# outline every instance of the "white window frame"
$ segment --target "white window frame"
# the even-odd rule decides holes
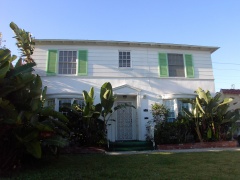
[[[77,75],[78,69],[78,51],[76,50],[58,50],[58,60],[57,58],[58,66],[58,75],[68,76]],[[69,52],[67,53],[71,52],[74,53],[72,52],[76,52],[76,56],[75,63],[73,62],[68,62],[67,60],[66,64],[65,62],[61,63],[63,64],[62,67],[65,64],[67,65],[67,67],[71,64],[75,64],[75,72],[76,73],[60,73],[61,69],[63,70],[65,68],[61,68],[60,65],[61,62],[60,61],[61,55],[60,57],[61,52]],[[70,67],[71,68],[67,68],[67,71],[70,69],[71,72],[74,70],[74,68]],[[64,56],[63,59],[64,61]],[[69,58],[71,57],[66,57]]]
[[[51,101],[51,103],[55,102],[54,105],[54,110],[59,112],[59,101],[64,99],[68,99],[71,100],[71,105],[73,104],[75,100],[80,101],[82,101],[81,105],[82,103],[81,109],[84,105],[84,100],[82,94],[68,94],[62,93],[64,94],[55,94],[47,95],[46,100],[44,104],[44,106],[48,106],[48,104],[49,106],[48,101]],[[76,98],[77,97],[79,98]]]
[[[132,62],[131,51],[127,50],[119,50],[118,53],[118,68],[125,69],[123,68],[130,69],[132,66]],[[121,61],[126,61],[125,66],[124,65],[123,67],[123,62],[121,62],[122,64],[120,64],[120,60]],[[127,61],[129,60],[130,62],[128,67],[128,65]],[[124,55],[123,54],[124,53],[129,53],[129,55],[128,54]],[[126,57],[127,58],[123,58],[125,55]],[[121,52],[122,54],[120,54]],[[129,58],[127,57],[129,56]],[[122,58],[121,57],[122,55]]]
[[[164,104],[167,109],[169,110],[169,113],[167,118],[167,122],[171,122],[175,121],[176,117],[175,105],[175,101],[177,100],[173,99],[166,99],[165,101],[164,99]],[[171,115],[173,116],[170,116]]]

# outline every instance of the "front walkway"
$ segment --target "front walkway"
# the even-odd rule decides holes
[[[239,151],[240,153],[240,147],[233,147],[229,148],[209,148],[193,149],[183,149],[167,150],[156,150],[140,151],[130,151],[114,152],[104,152],[108,155],[122,155],[139,154],[150,154],[167,153],[181,153],[198,152],[212,152],[229,151]]]

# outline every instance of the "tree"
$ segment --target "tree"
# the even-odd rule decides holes
[[[22,52],[22,55],[14,67],[12,63],[17,57],[15,55],[11,55],[11,51],[8,49],[0,49],[0,163],[0,174],[13,170],[19,167],[24,154],[28,153],[37,158],[41,158],[42,152],[42,145],[44,144],[58,146],[62,147],[67,144],[65,137],[69,131],[66,125],[68,121],[66,117],[59,113],[54,111],[52,108],[43,106],[45,98],[47,87],[42,88],[42,82],[40,77],[33,73],[33,68],[36,64],[31,57],[34,49],[34,42],[30,33],[18,28],[18,26],[12,22],[9,26],[15,31],[18,46]]]

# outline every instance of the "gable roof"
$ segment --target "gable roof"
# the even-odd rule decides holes
[[[118,86],[113,88],[114,91],[119,90],[126,88],[131,89],[135,91],[139,92],[142,90],[138,88],[136,88],[127,84],[123,84],[125,85]]]
[[[115,46],[122,46],[127,47],[125,46],[132,47],[140,47],[157,48],[176,49],[188,50],[192,50],[207,51],[212,53],[218,49],[220,47],[208,46],[188,45],[180,44],[157,43],[151,42],[141,42],[121,41],[114,41],[94,40],[81,40],[61,39],[35,39],[36,46],[37,45],[96,45]]]
[[[222,92],[224,94],[240,94],[240,89],[221,89],[220,92]]]

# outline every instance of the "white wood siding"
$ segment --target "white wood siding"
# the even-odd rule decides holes
[[[147,48],[139,47],[105,46],[65,46],[56,45],[54,46],[40,46],[36,45],[36,48],[33,57],[37,64],[37,67],[35,68],[36,72],[42,76],[46,75],[46,68],[48,49],[65,50],[88,50],[88,74],[87,78],[92,77],[114,77],[131,78],[129,77],[143,78],[148,77],[159,78],[158,65],[158,53],[171,53],[192,54],[193,58],[195,77],[194,79],[213,79],[213,73],[211,60],[211,56],[210,52],[196,51],[192,51],[167,49]],[[131,68],[118,68],[118,51],[131,51]],[[179,77],[174,79],[180,79]],[[180,78],[183,79],[188,79],[186,78]]]

